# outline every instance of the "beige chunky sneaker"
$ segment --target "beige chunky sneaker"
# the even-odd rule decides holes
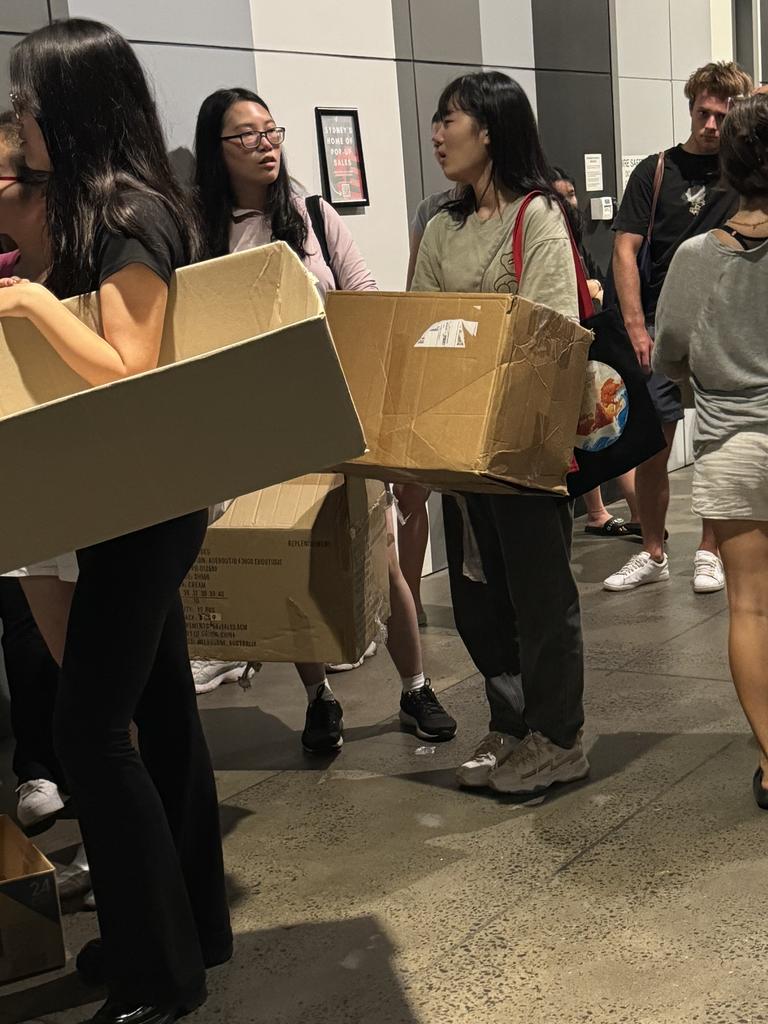
[[[477,747],[472,756],[457,769],[456,777],[459,785],[472,788],[488,787],[491,772],[506,761],[520,742],[517,737],[492,730],[487,734]]]
[[[543,791],[555,783],[567,783],[585,778],[589,772],[589,763],[584,753],[580,733],[573,748],[567,749],[558,746],[540,733],[532,732],[522,741],[505,761],[492,771],[488,785],[497,792],[525,795]]]

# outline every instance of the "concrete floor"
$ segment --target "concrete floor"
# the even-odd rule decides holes
[[[574,568],[582,588],[588,666],[586,739],[593,770],[590,782],[561,790],[533,806],[454,788],[453,770],[487,729],[481,683],[452,627],[446,578],[440,574],[424,584],[430,625],[423,635],[426,663],[437,688],[461,725],[455,742],[433,748],[399,731],[395,716],[398,688],[386,653],[333,683],[345,707],[346,745],[335,762],[309,760],[298,747],[304,712],[303,693],[290,667],[268,666],[248,692],[229,684],[200,700],[218,774],[237,949],[234,962],[209,974],[210,1000],[191,1020],[232,1024],[574,1024],[733,1024],[766,1021],[762,889],[766,865],[765,822],[752,800],[750,783],[756,752],[732,690],[726,658],[726,596],[693,596],[690,579],[698,526],[689,513],[689,473],[673,476],[671,583],[623,595],[605,594],[599,582],[638,548],[625,539],[587,539],[577,526]],[[5,989],[0,1001],[0,1024],[29,1020],[67,1024],[85,1019],[91,994],[81,987],[70,969]],[[96,930],[95,916],[76,912],[65,919],[70,955]],[[74,824],[62,821],[40,841],[54,856],[75,841]],[[6,752],[3,803],[12,804]]]

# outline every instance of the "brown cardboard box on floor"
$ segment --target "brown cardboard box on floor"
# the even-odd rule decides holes
[[[295,254],[283,242],[274,244],[178,270],[171,284],[159,368],[104,387],[88,388],[26,319],[3,319],[0,335],[0,476],[4,493],[3,528],[0,532],[0,572],[159,522],[309,472],[319,472],[365,450],[361,428],[328,330],[324,311],[312,280]],[[98,299],[72,299],[67,303],[85,322],[98,323]],[[322,429],[318,429],[318,409],[322,409]]]
[[[309,476],[238,498],[209,530],[201,555],[187,578],[183,589],[191,657],[231,661],[347,663],[357,661],[387,618],[389,597],[385,517],[385,492],[382,484],[360,479],[327,475]]]
[[[19,829],[7,815],[0,815],[0,984],[64,966],[66,958],[62,932],[61,917],[54,867]]]
[[[428,293],[331,293],[327,301],[328,322],[364,429],[369,452],[343,465],[343,471],[403,482],[419,481],[438,489],[509,491],[517,486],[566,495],[565,479],[570,465],[585,382],[586,363],[591,334],[577,324],[547,308],[511,295]]]

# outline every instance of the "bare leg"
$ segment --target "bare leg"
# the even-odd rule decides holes
[[[62,662],[70,610],[75,584],[63,581],[53,576],[32,576],[20,578],[20,582],[33,616],[51,654],[60,667]]]
[[[730,666],[738,697],[760,748],[760,765],[763,770],[764,782],[768,782],[768,681],[765,668],[768,663],[768,523],[756,521],[735,521],[717,521],[712,524],[724,563],[730,612],[729,651]]]
[[[704,519],[702,522],[702,535],[699,549],[718,555],[718,546],[715,522],[711,520]]]
[[[324,664],[320,663],[297,663],[295,666],[303,684],[306,688],[317,687],[324,682],[326,682],[326,668]]]
[[[664,423],[663,428],[667,444],[666,448],[639,466],[636,471],[636,490],[637,502],[643,533],[643,548],[657,561],[662,561],[664,552],[664,532],[670,492],[667,466],[677,424],[673,423]]]
[[[628,521],[632,523],[639,523],[640,519],[635,490],[635,470],[631,470],[617,478],[617,483],[629,510],[629,517]]]
[[[398,562],[395,540],[393,511],[390,507],[387,511],[387,530],[390,594],[390,618],[388,622],[387,648],[398,672],[402,678],[416,677],[423,672],[421,645],[415,602]]]
[[[611,518],[611,514],[606,508],[603,502],[601,490],[599,486],[587,492],[583,495],[585,504],[587,511],[587,525],[594,527],[600,527]]]
[[[396,492],[401,511],[407,522],[399,526],[399,559],[402,572],[413,596],[418,618],[422,617],[424,613],[420,593],[420,587],[425,555],[429,537],[429,522],[427,504],[429,493],[427,489],[417,484],[405,484],[396,486]]]

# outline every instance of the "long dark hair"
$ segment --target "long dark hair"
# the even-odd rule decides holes
[[[137,238],[152,249],[151,239],[146,238],[139,207],[148,195],[163,203],[178,226],[188,262],[200,258],[201,236],[188,202],[171,169],[155,104],[139,61],[127,41],[112,28],[92,20],[72,19],[55,23],[29,34],[12,49],[10,66],[11,85],[17,110],[35,116],[46,143],[52,167],[47,190],[47,212],[53,265],[46,284],[61,297],[94,289],[94,247],[100,228]]]
[[[221,134],[224,117],[234,103],[244,101],[256,103],[269,112],[269,108],[262,98],[247,89],[235,87],[216,91],[204,100],[198,115],[195,138],[195,183],[209,255],[213,257],[227,254],[229,250],[229,234],[233,209],[237,202],[222,152]],[[280,168],[277,179],[268,187],[266,213],[270,219],[273,240],[286,242],[303,261],[306,256],[307,227],[293,200],[294,196],[284,154],[281,153]]]
[[[765,197],[768,193],[768,95],[757,94],[735,102],[722,124],[720,142],[720,160],[723,176],[727,184],[742,196],[749,198]]]
[[[536,190],[543,192],[551,201],[558,198],[552,184],[553,174],[543,151],[534,114],[527,96],[518,82],[503,73],[492,71],[468,73],[457,78],[444,89],[438,104],[438,118],[443,121],[452,110],[460,110],[474,118],[480,129],[486,129],[489,137],[489,154],[491,162],[491,186],[517,196]],[[460,225],[465,224],[468,216],[476,210],[476,198],[472,186],[466,186],[458,198],[444,207]]]

